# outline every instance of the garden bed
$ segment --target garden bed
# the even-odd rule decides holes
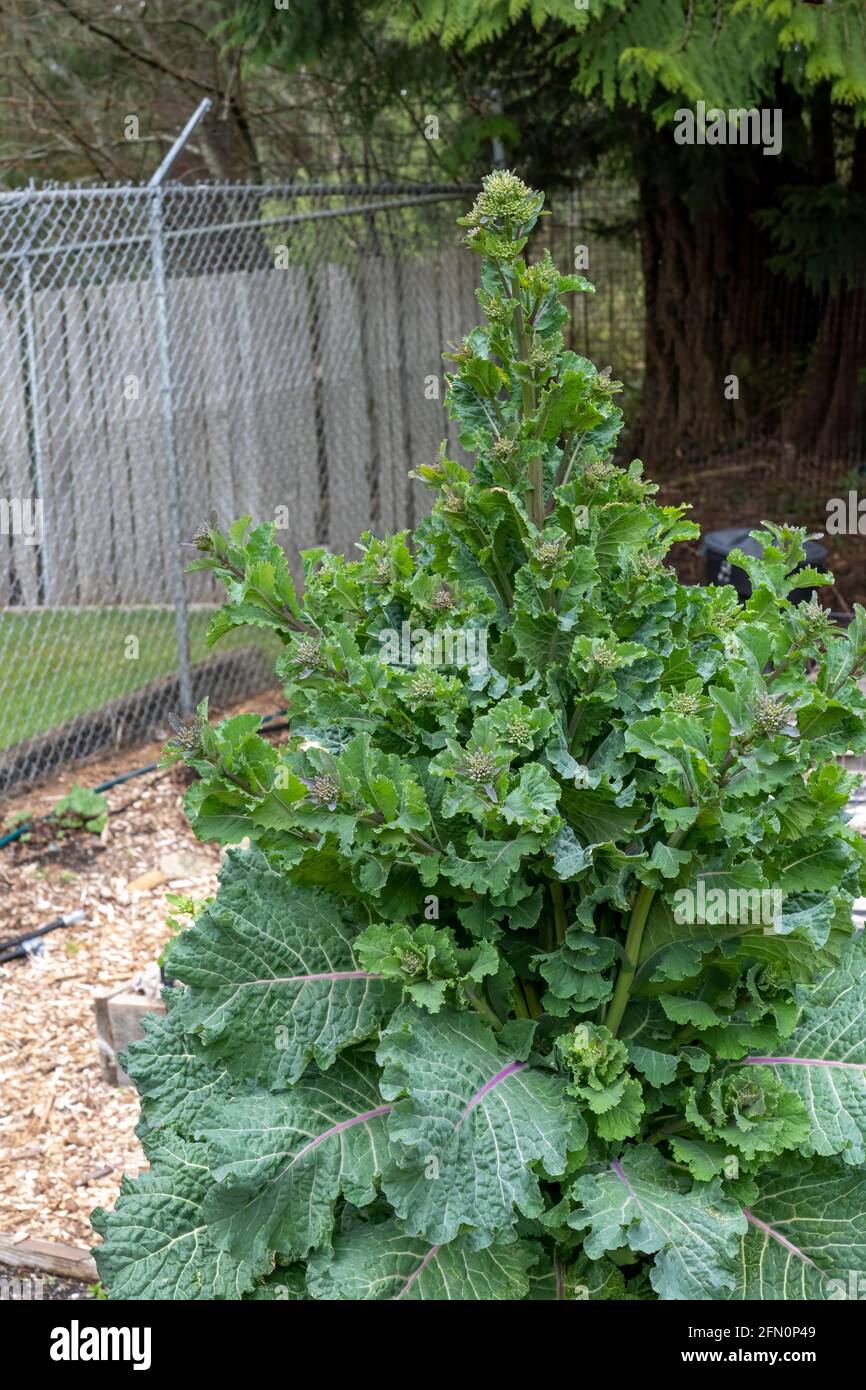
[[[145,1164],[134,1131],[139,1116],[136,1091],[107,1085],[101,1079],[93,1010],[95,992],[130,980],[155,961],[166,941],[166,892],[179,891],[200,899],[215,892],[219,850],[196,841],[181,810],[186,774],[162,770],[113,788],[107,795],[113,812],[102,836],[78,835],[57,850],[37,841],[18,842],[0,854],[0,918],[17,935],[79,907],[85,911],[85,922],[46,935],[40,955],[0,966],[0,1070],[5,1078],[0,1116],[0,1229],[10,1235],[65,1241],[85,1248],[93,1242],[88,1218],[95,1205],[113,1205],[123,1171],[136,1172]],[[84,780],[90,785],[159,758],[160,745],[150,743],[92,764]],[[53,783],[8,804],[6,811],[24,808],[43,815],[70,786],[75,776],[68,771]],[[272,710],[280,705],[279,691],[236,707]],[[151,887],[136,887],[136,881],[157,871],[164,877]]]

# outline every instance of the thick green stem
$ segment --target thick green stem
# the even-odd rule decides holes
[[[568,926],[568,921],[562,884],[557,880],[552,880],[550,884],[550,893],[554,911],[557,943],[561,945],[564,942]]]
[[[638,893],[632,908],[624,949],[625,959],[621,965],[613,995],[605,1016],[605,1026],[616,1037],[626,1008],[638,968],[641,945],[646,922],[657,890],[644,884]],[[672,834],[667,843],[669,848],[677,848],[687,832],[682,828]]]
[[[529,981],[523,981],[519,977],[515,979],[512,995],[515,1005],[515,1012],[520,1019],[538,1019],[543,1012],[533,986]]]
[[[496,1031],[502,1027],[502,1021],[489,1004],[483,998],[476,994],[468,987],[464,985],[464,992],[471,1005]]]
[[[530,512],[534,525],[540,530],[544,528],[545,514],[544,487],[543,478],[543,460],[539,458],[534,460],[529,464],[528,473],[531,495],[527,500],[527,508]]]
[[[526,509],[537,529],[542,529],[544,525],[545,511],[543,461],[540,457],[530,462],[528,469],[529,490],[525,499]],[[516,311],[515,320],[519,359],[527,368],[530,364],[531,340],[526,330],[523,309],[519,307]],[[530,381],[521,380],[521,397],[524,417],[528,420],[535,414],[536,406],[535,390]]]
[[[522,987],[528,1006],[530,1017],[534,1019],[540,1018],[544,1012],[533,984],[529,981],[522,981]]]
[[[528,1005],[520,980],[516,978],[512,992],[512,996],[515,1012],[518,1018],[525,1019],[530,1019],[530,1014]]]
[[[656,889],[644,885],[638,894],[632,910],[625,945],[625,959],[620,968],[611,1002],[605,1017],[605,1025],[612,1034],[616,1036],[624,1014],[637,970],[641,943],[646,922]]]

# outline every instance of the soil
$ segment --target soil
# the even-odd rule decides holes
[[[189,773],[183,768],[149,772],[106,792],[111,813],[101,836],[74,830],[58,843],[40,825],[29,841],[19,840],[0,851],[0,938],[16,937],[80,907],[85,921],[48,933],[28,955],[0,966],[0,1229],[7,1235],[63,1241],[86,1249],[93,1242],[88,1218],[94,1206],[113,1206],[123,1172],[134,1175],[145,1163],[134,1132],[139,1110],[134,1089],[108,1085],[101,1077],[92,1000],[97,991],[126,984],[155,962],[169,938],[167,893],[179,892],[200,900],[216,893],[219,849],[196,841],[184,817],[182,801]],[[43,816],[75,781],[89,786],[158,760],[162,746],[155,742],[97,760],[8,803],[5,812],[24,809]],[[281,707],[279,690],[234,707],[231,713],[254,708],[267,714]],[[46,1282],[44,1297],[84,1297],[84,1292],[50,1293]]]

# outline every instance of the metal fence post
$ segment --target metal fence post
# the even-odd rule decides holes
[[[42,442],[42,425],[39,392],[37,351],[30,256],[25,252],[20,261],[20,271],[26,352],[29,410],[29,424],[33,479],[36,497],[44,508],[45,482]],[[50,602],[50,586],[47,559],[43,549],[40,560],[44,602]]]
[[[182,546],[183,540],[182,497],[177,459],[171,350],[169,331],[162,226],[162,187],[157,185],[151,192],[150,213],[151,257],[155,302],[157,347],[161,382],[162,415],[168,506],[173,533],[172,562],[180,705],[182,715],[187,716],[193,711],[193,701],[185,575]]]
[[[204,98],[150,180],[150,215],[151,259],[155,301],[157,344],[161,382],[163,432],[169,509],[174,521],[173,569],[175,618],[178,664],[179,695],[182,715],[187,716],[193,712],[194,699],[193,695],[184,563],[182,550],[183,536],[182,492],[177,457],[171,347],[169,329],[163,234],[162,181],[197,124],[211,106],[210,99]]]

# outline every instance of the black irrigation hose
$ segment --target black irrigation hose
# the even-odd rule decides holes
[[[103,782],[91,790],[98,794],[146,773],[155,770],[159,767],[159,763],[155,762],[140,767]],[[15,841],[32,827],[33,821],[24,823],[12,831],[0,838],[0,849]],[[284,709],[263,717],[262,723],[267,724],[284,715],[288,712]],[[43,820],[48,818],[48,815],[37,818]]]
[[[12,949],[0,957],[0,966],[4,965],[18,958],[25,958],[28,954],[28,948],[24,945],[20,945]]]
[[[19,955],[27,954],[21,948],[24,942],[28,942],[60,928],[78,924],[85,920],[85,913],[83,909],[77,909],[68,913],[59,916],[40,928],[29,931],[19,936],[0,941],[0,964]],[[5,954],[11,950],[11,954]]]

